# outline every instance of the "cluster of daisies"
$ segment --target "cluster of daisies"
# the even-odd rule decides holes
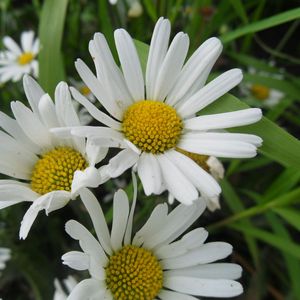
[[[30,75],[23,76],[23,84],[29,107],[18,101],[11,102],[12,118],[0,111],[0,172],[10,178],[0,181],[0,209],[25,201],[30,203],[21,223],[20,239],[26,238],[39,212],[44,209],[46,214],[62,208],[74,199],[80,199],[91,219],[94,228],[95,236],[84,226],[75,220],[67,221],[65,228],[69,236],[79,242],[80,251],[70,251],[62,256],[63,264],[79,271],[88,270],[90,277],[79,282],[70,276],[62,283],[55,281],[56,290],[54,299],[165,300],[193,300],[200,296],[225,298],[240,295],[244,288],[236,281],[241,275],[241,267],[235,264],[217,262],[231,254],[233,246],[224,242],[205,242],[209,233],[203,228],[189,229],[207,207],[212,211],[220,207],[219,196],[222,191],[217,181],[223,177],[224,169],[218,158],[250,158],[256,155],[257,148],[262,142],[260,137],[249,134],[230,133],[225,129],[251,124],[260,120],[262,116],[261,109],[254,108],[208,115],[202,114],[202,110],[241,82],[243,73],[238,69],[229,70],[208,83],[207,78],[222,49],[220,40],[212,38],[203,43],[188,60],[189,37],[180,31],[170,43],[170,21],[160,18],[156,24],[151,41],[145,75],[142,70],[140,61],[133,40],[124,29],[117,29],[114,34],[120,65],[116,64],[105,38],[101,33],[96,33],[89,44],[89,50],[95,65],[95,73],[79,58],[74,65],[85,85],[76,89],[62,82],[57,85],[53,100]],[[38,74],[36,56],[39,50],[38,42],[32,32],[25,32],[21,38],[22,49],[10,38],[3,39],[8,51],[1,52],[0,69],[0,81],[4,82],[9,79],[17,80],[25,73]],[[100,203],[89,189],[97,187],[113,178],[117,178],[131,168],[134,194],[131,206],[125,192],[120,188],[113,196],[113,218],[111,230],[107,224]],[[133,234],[133,221],[137,198],[137,175],[146,195],[165,193],[170,204],[176,201],[181,202],[172,209],[166,203],[157,205],[142,228]],[[104,165],[103,160],[107,155],[118,152]],[[80,117],[79,107],[84,107],[84,118]],[[95,126],[86,125],[92,120]]]

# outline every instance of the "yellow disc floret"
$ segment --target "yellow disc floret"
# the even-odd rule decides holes
[[[18,63],[21,65],[25,65],[31,62],[34,58],[34,54],[30,52],[25,52],[21,54],[18,58]]]
[[[45,153],[41,157],[37,162],[34,167],[31,178],[31,188],[36,192],[42,195],[56,190],[60,190],[71,191],[71,187],[74,174],[75,170],[84,170],[88,165],[81,153],[69,147],[59,147]]]
[[[174,147],[175,147],[180,137],[183,126],[181,118],[177,114],[175,109],[165,103],[149,100],[145,100],[134,103],[130,106],[124,114],[122,127],[125,137],[143,151],[150,152],[156,154],[161,153]]]
[[[160,264],[156,257],[148,250],[131,245],[127,245],[109,258],[109,262],[105,269],[106,273],[106,283],[113,296],[114,300],[153,300],[158,295],[163,283],[163,272]]]
[[[270,89],[268,87],[261,85],[257,84],[253,84],[251,88],[251,92],[255,98],[256,98],[260,100],[264,100],[268,98],[270,94]]]
[[[209,157],[210,156],[204,155],[202,155],[186,151],[182,149],[178,148],[176,148],[177,151],[187,156],[193,160],[195,162],[201,167],[207,171],[209,171],[209,166],[207,165],[207,161]]]

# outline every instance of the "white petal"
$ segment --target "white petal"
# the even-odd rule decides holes
[[[181,276],[201,278],[210,279],[229,279],[234,280],[240,278],[242,273],[242,269],[239,265],[230,263],[213,263],[209,264],[205,264],[186,268],[172,270],[170,271],[164,272],[164,278],[176,276]]]
[[[52,100],[49,95],[50,94],[46,94],[41,97],[38,107],[40,114],[41,118],[43,121],[45,126],[46,126],[49,128],[55,127],[59,127],[59,125],[55,110],[55,106]]]
[[[119,190],[115,193],[114,197],[113,206],[113,221],[111,235],[111,241],[112,247],[114,251],[119,251],[122,246],[122,244],[126,228],[129,214],[129,207],[128,198],[126,194],[123,190]]]
[[[154,99],[154,91],[155,85],[159,71],[159,70],[167,52],[170,33],[171,27],[169,20],[161,18],[157,22],[154,29],[149,50],[146,71],[146,85],[147,95],[146,99]]]
[[[202,83],[204,84],[207,78],[205,70],[212,62],[213,64],[221,52],[222,48],[222,45],[219,39],[212,37],[204,42],[194,53],[190,58],[182,69],[173,89],[172,89],[167,97],[167,101],[166,101],[169,105],[173,105],[183,98],[190,94],[192,89],[195,84],[200,88]]]
[[[25,239],[30,231],[32,225],[36,218],[40,210],[45,210],[47,214],[55,210],[57,210],[65,206],[69,202],[70,198],[70,193],[65,191],[55,191],[44,195],[35,200],[29,208],[25,214],[21,223],[20,231],[19,235],[21,239]]]
[[[24,51],[25,52],[31,52],[32,48],[33,40],[34,36],[34,32],[32,31],[26,31],[21,34],[21,44]]]
[[[87,110],[91,115],[93,117],[100,122],[111,128],[116,130],[120,130],[121,128],[121,124],[104,113],[102,112],[94,105],[78,92],[75,88],[71,87],[70,89],[73,97],[77,101],[87,109]]]
[[[92,142],[93,141],[88,140],[86,146],[86,154],[88,158],[89,164],[90,166],[94,166],[95,165],[104,159],[107,154],[108,150],[107,148],[103,148],[96,145]]]
[[[90,258],[88,254],[78,251],[70,251],[62,256],[63,264],[68,266],[73,269],[81,271],[86,270],[88,270],[90,263]]]
[[[247,158],[256,156],[256,147],[249,143],[241,141],[229,140],[223,139],[225,140],[221,140],[213,139],[215,140],[207,139],[197,139],[182,139],[178,145],[178,147],[185,150],[190,152],[195,153],[206,155],[210,155],[218,157],[241,158]]]
[[[94,40],[90,42],[89,46],[91,54],[94,58],[94,62],[96,67],[97,73],[101,73],[99,76],[105,87],[110,89],[110,94],[111,92],[114,99],[115,99],[121,110],[125,110],[129,105],[133,103],[133,100],[128,89],[123,75],[119,68],[116,64],[114,60],[104,35],[100,33],[96,33],[94,36]]]
[[[18,123],[24,132],[35,144],[39,145],[44,148],[48,148],[51,147],[51,137],[47,129],[41,122],[35,114],[23,104],[17,101],[11,103],[11,107],[14,115]]]
[[[38,107],[40,99],[45,93],[38,83],[31,77],[28,75],[24,75],[23,80],[23,85],[26,96],[31,107],[33,112],[38,116],[39,116],[39,111]]]
[[[162,154],[163,155],[157,155],[157,159],[160,165],[163,178],[165,184],[167,188],[175,197],[179,201],[186,204],[191,204],[195,200],[196,200],[198,196],[198,192],[194,186],[186,177],[166,155]]]
[[[143,152],[138,161],[137,167],[138,173],[143,185],[144,191],[147,196],[153,193],[155,194],[159,194],[162,190],[162,177],[161,172],[156,156],[150,153]]]
[[[176,241],[170,244],[165,244],[155,250],[155,254],[161,259],[169,258],[178,256],[183,254],[187,252],[192,249],[196,248],[200,246],[204,243],[208,236],[208,232],[203,228],[198,228],[191,231],[186,234],[178,241]]]
[[[187,54],[188,49],[189,45],[189,39],[187,34],[180,32],[175,37],[172,42],[168,51],[160,68],[154,91],[154,100],[163,101],[173,86],[177,78],[182,67]]]
[[[79,241],[80,246],[85,253],[89,254],[94,261],[98,266],[103,267],[107,264],[108,260],[106,255],[103,249],[99,243],[91,233],[82,225],[78,222],[74,220],[69,220],[66,224],[65,228],[67,233],[74,239]]]
[[[0,209],[25,201],[33,202],[33,201],[39,197],[39,195],[31,190],[26,184],[26,186],[22,185],[18,182],[10,180],[1,180],[0,183]]]
[[[86,279],[82,281],[78,284],[76,286],[72,291],[68,298],[68,300],[84,300],[82,299],[90,300],[94,299],[95,294],[97,294],[97,296],[103,296],[105,292],[105,288],[101,285],[103,285],[101,281],[91,278],[90,279]]]
[[[212,243],[207,243],[178,257],[166,259],[163,260],[163,265],[165,269],[176,269],[188,267],[193,266],[200,264],[204,264],[216,261],[222,259],[226,257],[232,253],[232,247],[230,244],[222,242],[210,242]]]
[[[123,112],[119,107],[116,102],[105,90],[102,84],[95,76],[88,67],[82,60],[78,59],[75,63],[75,66],[77,71],[82,79],[91,91],[96,97],[106,110],[114,117],[118,120],[121,120],[123,116]]]
[[[141,246],[144,242],[150,235],[150,237],[163,227],[164,224],[168,213],[168,207],[166,203],[162,204],[160,204],[155,207],[146,223],[144,225],[135,235],[132,244],[136,246]]]
[[[240,69],[233,69],[224,73],[213,80],[206,85],[195,94],[185,101],[181,103],[181,101],[176,107],[178,112],[183,118],[194,114],[210,104],[233,88],[234,87],[241,82],[242,78],[242,73]]]
[[[166,156],[177,166],[186,177],[200,192],[200,193],[210,197],[218,196],[221,192],[221,188],[215,179],[207,172],[191,159],[183,154],[176,151],[170,151],[166,152]]]
[[[144,82],[143,75],[139,59],[137,52],[131,37],[124,29],[117,29],[114,34],[116,46],[124,75],[128,88],[132,96],[135,101],[144,100],[145,98],[144,86]]]
[[[16,55],[18,56],[21,55],[22,52],[20,48],[16,42],[11,38],[7,36],[6,35],[3,39],[3,43],[7,49],[11,51]]]
[[[82,171],[79,170],[75,171],[74,176],[72,182],[71,189],[72,197],[73,197],[78,194],[79,190],[85,187],[89,187],[94,188],[98,187],[102,182],[103,181],[101,176],[99,172],[95,167],[91,166]]]
[[[243,291],[241,284],[235,281],[230,280],[226,280],[218,279],[220,280],[210,279],[202,279],[186,277],[182,276],[177,276],[179,277],[174,277],[166,279],[164,283],[164,286],[179,292],[191,294],[199,296],[212,297],[220,297],[222,298],[227,297],[231,297],[240,295]]]
[[[130,149],[125,149],[120,152],[114,157],[110,160],[108,165],[106,166],[105,167],[105,171],[110,177],[114,178],[119,176],[125,171],[133,166],[138,160],[139,159],[139,155]]]
[[[94,196],[92,192],[87,189],[84,189],[80,191],[80,195],[83,202],[90,216],[98,239],[101,245],[106,252],[107,253],[111,255],[112,252],[111,245],[109,230],[103,212],[99,203],[95,196]]]
[[[215,129],[222,129],[240,126],[247,125],[254,123],[258,121],[262,118],[262,111],[257,108],[251,108],[249,109],[240,110],[236,111],[210,115],[206,115],[193,118],[185,121],[184,126],[185,129],[194,130],[199,130],[203,131]]]
[[[41,150],[39,146],[34,144],[27,136],[22,130],[18,123],[16,121],[0,111],[0,127],[1,127],[8,133],[23,145],[23,147],[30,151],[31,152],[35,153],[39,153]]]
[[[181,204],[174,209],[165,219],[165,225],[146,239],[143,245],[149,249],[156,247],[157,249],[163,245],[163,244],[167,244],[173,241],[177,238],[191,226],[198,218],[203,212],[205,208],[205,203],[201,198],[189,206]]]

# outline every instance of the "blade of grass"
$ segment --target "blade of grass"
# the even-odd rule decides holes
[[[300,16],[300,8],[294,8],[296,9],[289,10],[287,11],[270,17],[250,24],[231,32],[227,33],[220,37],[223,43],[227,43],[240,37],[246,35],[250,33],[257,32],[263,30],[282,24],[299,18]]]
[[[63,32],[67,8],[68,0],[46,0],[43,5],[40,21],[39,29],[40,47],[41,49],[39,55],[39,81],[42,87],[52,96],[58,82],[65,79],[65,73],[61,48]]]

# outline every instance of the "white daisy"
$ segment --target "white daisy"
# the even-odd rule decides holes
[[[242,286],[234,280],[241,276],[242,268],[234,263],[213,263],[226,257],[232,252],[232,245],[222,242],[211,242],[204,244],[208,236],[208,232],[203,228],[196,228],[182,236],[185,231],[195,222],[205,209],[205,202],[201,198],[189,206],[181,204],[168,214],[168,204],[160,204],[156,206],[146,223],[132,238],[133,219],[136,202],[136,193],[130,210],[127,195],[123,190],[119,190],[114,196],[112,229],[110,233],[100,206],[94,195],[88,189],[83,189],[80,193],[82,200],[90,214],[98,240],[83,225],[72,219],[66,223],[66,231],[73,239],[78,240],[82,251],[71,251],[62,256],[63,263],[76,270],[88,270],[91,278],[81,281],[73,290],[67,300],[92,299],[114,300],[129,299],[149,300],[156,299],[169,300],[198,299],[189,295],[213,297],[231,297],[241,294],[243,290]]]
[[[11,255],[11,250],[7,248],[0,247],[0,270],[1,270],[5,269],[6,265],[6,263],[9,259],[10,261]]]
[[[198,196],[198,190],[203,196],[212,197],[218,196],[221,190],[215,179],[190,158],[177,150],[181,149],[193,153],[211,156],[238,158],[247,158],[256,156],[257,146],[261,145],[262,139],[254,135],[222,132],[222,129],[255,123],[262,118],[261,110],[256,108],[211,115],[204,115],[196,117],[196,113],[216,100],[235,86],[243,79],[240,69],[231,69],[205,85],[208,75],[222,48],[221,42],[216,38],[211,38],[201,45],[184,66],[189,44],[189,37],[181,32],[177,34],[168,49],[170,30],[170,21],[160,18],[155,27],[149,51],[145,81],[138,56],[132,39],[124,29],[115,30],[115,41],[121,64],[122,72],[116,64],[103,35],[97,32],[88,47],[95,63],[97,78],[82,60],[77,60],[75,64],[78,72],[82,79],[111,116],[100,111],[72,87],[73,97],[85,107],[95,119],[108,127],[90,127],[74,128],[70,131],[75,135],[87,137],[95,143],[125,149],[109,161],[109,165],[101,171],[111,177],[117,177],[127,169],[136,165],[146,195],[159,194],[166,189],[179,201],[190,205]]]
[[[3,43],[6,48],[6,50],[1,53],[0,58],[0,83],[4,83],[10,80],[15,82],[20,80],[24,74],[31,74],[36,77],[38,76],[38,61],[36,60],[39,50],[39,38],[34,39],[34,31],[26,31],[21,33],[21,48],[11,37],[5,36],[3,39]]]
[[[51,99],[31,77],[25,76],[23,81],[25,90],[31,109],[18,101],[12,102],[11,107],[15,120],[0,111],[0,126],[5,131],[0,131],[0,172],[18,180],[0,180],[0,208],[4,208],[23,201],[33,202],[23,218],[20,230],[20,238],[25,239],[39,211],[45,209],[47,214],[64,206],[77,195],[79,189],[83,187],[97,187],[101,182],[101,176],[94,166],[106,156],[107,150],[86,142],[84,138],[72,137],[68,139],[63,139],[55,136],[49,131],[53,127],[76,126],[81,125],[75,112],[67,84],[62,82],[57,87],[55,91],[55,104]]]
[[[244,95],[249,96],[253,98],[248,100],[251,105],[251,100],[254,99],[253,103],[258,106],[269,108],[276,106],[284,96],[284,93],[278,90],[270,88],[269,87],[259,83],[252,83],[248,82],[241,86],[241,91]],[[274,73],[262,71],[260,71],[252,67],[248,69],[249,74],[255,75],[256,74],[266,77],[278,79],[283,79],[283,75],[278,73]],[[270,62],[269,65],[273,65]]]
[[[65,288],[65,290],[62,285],[57,278],[54,282],[55,290],[53,300],[67,300],[68,295],[69,295],[78,282],[76,280],[73,276],[68,276],[67,278],[63,280],[63,284]]]

